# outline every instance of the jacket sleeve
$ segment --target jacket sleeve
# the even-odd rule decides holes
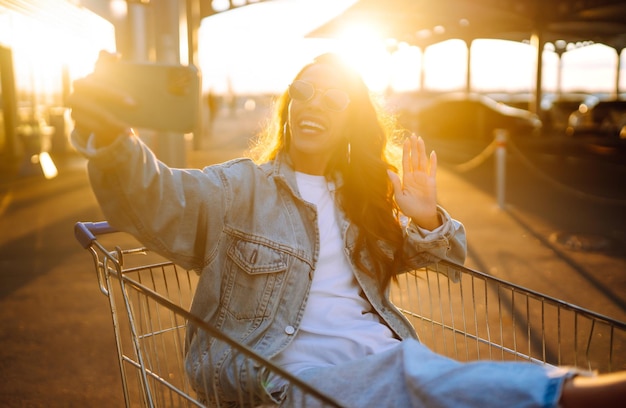
[[[405,236],[404,247],[404,260],[406,270],[412,270],[421,268],[436,263],[441,260],[446,260],[461,265],[465,262],[467,247],[465,229],[462,223],[452,218],[442,207],[438,207],[438,213],[443,223],[440,227],[433,231],[426,231],[409,221],[404,227]],[[455,276],[449,276],[454,280],[456,280]]]
[[[89,141],[73,134],[72,141],[75,147],[89,158],[88,169],[91,186],[106,219],[116,229],[130,233],[144,245],[187,269],[201,269],[212,251],[210,245],[215,245],[210,238],[211,232],[217,233],[221,231],[226,205],[226,195],[218,171],[208,167],[203,170],[191,170],[173,169],[160,162],[145,144],[137,136],[120,137],[110,145],[99,149],[89,147]]]

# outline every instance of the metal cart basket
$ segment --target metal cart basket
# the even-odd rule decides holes
[[[480,272],[442,261],[437,266],[401,275],[391,288],[391,299],[414,325],[422,342],[436,352],[463,361],[482,359],[501,360],[525,360],[542,364],[565,365],[600,372],[626,370],[626,323],[620,322],[506,282]],[[191,322],[207,335],[227,343],[251,367],[262,367],[291,384],[289,390],[320,406],[339,406],[329,397],[308,386],[191,314],[189,310],[198,277],[195,272],[185,270],[140,246],[132,237],[112,230],[106,222],[75,224],[75,235],[83,247],[91,252],[101,292],[107,296],[110,305],[126,406],[172,407],[185,406],[212,406],[210,401],[198,399],[185,373],[184,360],[186,327]],[[253,392],[257,384],[250,384],[250,393],[242,392],[237,406],[273,406],[273,400],[260,398]]]

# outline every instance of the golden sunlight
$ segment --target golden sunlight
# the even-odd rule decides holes
[[[425,81],[429,89],[434,90],[441,90],[460,89],[464,88],[466,80],[466,73],[467,49],[464,42],[460,40],[450,40],[429,46],[424,54],[424,59]]]
[[[390,79],[391,77],[391,87],[396,91],[406,91],[420,88],[420,78],[421,62],[423,57],[421,51],[418,47],[412,46],[406,43],[399,43],[396,50],[392,55]]]
[[[41,94],[48,95],[58,94],[61,90],[61,72],[66,68],[69,72],[71,80],[90,73],[101,49],[105,49],[111,51],[115,51],[114,32],[111,24],[89,12],[84,11],[85,17],[83,29],[78,37],[72,30],[72,26],[60,30],[53,16],[35,21],[18,14],[11,15],[13,34],[10,45],[14,51],[14,61],[18,88],[29,91],[35,89]]]
[[[373,91],[383,91],[391,85],[391,51],[385,41],[380,35],[373,25],[363,23],[346,28],[338,38],[337,52],[362,75],[364,80]]]
[[[475,40],[471,47],[472,59],[471,64],[472,88],[478,91],[484,90],[515,91],[521,89],[532,89],[533,85],[535,70],[536,51],[531,45],[519,42],[491,39],[487,40]],[[544,58],[544,68],[551,64],[551,60],[546,59],[547,54]]]
[[[316,0],[311,8],[300,6],[308,0],[283,2],[293,7],[287,11],[279,11],[278,3],[268,2],[227,12],[203,20],[199,36],[199,63],[203,72],[203,85],[220,93],[233,92],[279,92],[284,89],[286,78],[290,78],[301,66],[320,53],[334,51],[343,55],[363,76],[370,88],[375,92],[419,90],[422,79],[426,90],[445,92],[463,90],[467,84],[467,46],[462,40],[451,40],[435,44],[423,49],[400,42],[388,41],[375,23],[364,20],[346,29],[341,36],[332,38],[297,38],[314,28],[313,20],[321,22],[324,8],[342,3],[344,8],[351,0]],[[536,51],[530,45],[511,41],[486,39],[473,41],[471,52],[471,89],[480,92],[527,92],[534,87]],[[563,91],[577,90],[612,91],[615,79],[614,68],[617,55],[609,50],[597,57],[593,46],[569,52],[562,59],[563,68],[561,82]],[[557,89],[559,70],[558,56],[552,51],[544,51],[543,83],[546,90]],[[626,74],[621,76],[622,88],[626,85]],[[286,32],[296,33],[286,37]]]

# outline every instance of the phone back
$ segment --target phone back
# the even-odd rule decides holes
[[[120,88],[129,94],[136,101],[136,106],[131,109],[124,109],[112,104],[110,108],[117,115],[133,127],[184,133],[189,133],[195,129],[200,116],[200,74],[196,67],[183,65],[152,63],[136,63],[121,61],[105,61],[97,64],[93,74],[105,84]]]

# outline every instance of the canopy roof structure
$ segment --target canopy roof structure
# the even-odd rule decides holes
[[[528,42],[536,46],[536,72],[535,97],[530,106],[532,111],[537,111],[541,99],[542,87],[542,51],[546,43],[554,43],[554,49],[559,55],[571,49],[599,42],[613,48],[619,53],[626,47],[626,0],[385,0],[360,0],[340,14],[310,33],[306,37],[335,37],[351,26],[367,25],[377,30],[383,38],[404,42],[423,48],[450,39],[462,39],[469,47],[474,39],[499,39]],[[467,74],[467,92],[470,87],[470,53],[468,53]],[[619,95],[619,57],[615,93]]]
[[[519,41],[530,40],[533,35],[540,36],[543,42],[553,42],[580,43],[585,42],[602,43],[619,50],[626,48],[626,1],[622,0],[385,0],[360,0],[333,19],[310,33],[308,37],[333,37],[352,24],[371,24],[386,38],[391,38],[421,47],[451,39],[462,39],[468,43],[478,38],[493,38]]]

